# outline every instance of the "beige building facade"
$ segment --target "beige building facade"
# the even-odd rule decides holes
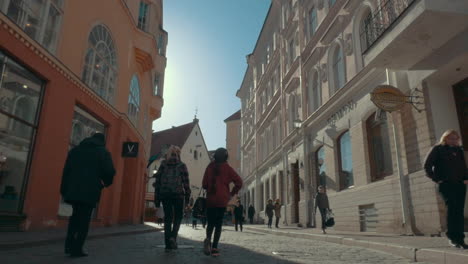
[[[245,183],[243,198],[245,202],[255,204],[260,222],[264,217],[263,211],[267,199],[281,199],[283,206],[283,225],[315,226],[314,199],[318,185],[325,185],[337,221],[335,226],[337,230],[386,232],[412,234],[438,234],[445,229],[445,207],[438,195],[437,186],[424,176],[423,164],[426,154],[446,129],[455,129],[461,133],[466,152],[468,149],[467,107],[468,85],[468,1],[409,0],[273,0],[253,53],[248,56],[248,67],[237,96],[242,100],[242,173]],[[402,109],[390,113],[381,111],[370,101],[370,93],[379,85],[392,85],[407,95],[407,102]]]
[[[241,136],[241,114],[239,110],[223,121],[226,123],[226,149],[228,150],[229,156],[228,162],[231,167],[240,175],[241,171],[241,149],[240,151],[241,146],[240,142]]]

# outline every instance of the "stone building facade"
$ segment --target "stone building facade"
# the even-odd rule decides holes
[[[262,221],[267,198],[282,200],[283,225],[315,226],[314,199],[318,185],[325,185],[336,220],[335,229],[353,231],[370,231],[415,234],[439,234],[445,227],[445,208],[438,195],[437,186],[424,176],[423,164],[426,154],[446,129],[457,129],[462,135],[465,151],[468,151],[467,107],[468,85],[468,2],[462,0],[446,2],[434,0],[273,0],[252,54],[247,56],[247,70],[237,95],[241,99],[242,127],[242,175],[246,184],[242,196],[246,203],[254,203],[258,213],[257,218]],[[402,109],[390,113],[379,110],[370,99],[372,91],[382,85],[393,85],[405,94],[407,102]]]

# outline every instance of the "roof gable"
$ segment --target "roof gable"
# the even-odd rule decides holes
[[[153,133],[152,138],[151,146],[150,157],[158,154],[169,146],[174,145],[182,148],[192,131],[196,124],[196,122],[190,122],[192,123],[185,124],[180,126],[165,130]]]

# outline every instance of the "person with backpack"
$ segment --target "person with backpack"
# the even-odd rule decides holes
[[[214,154],[214,161],[209,164],[206,168],[202,183],[203,188],[207,191],[206,204],[207,202],[207,221],[206,238],[204,241],[204,252],[206,255],[219,256],[219,252],[218,245],[221,235],[223,220],[227,205],[233,196],[237,195],[243,184],[242,179],[227,162],[228,156],[228,151],[224,148],[218,148]],[[234,187],[230,191],[230,183],[234,183]],[[214,231],[213,243],[210,242]]]
[[[166,252],[177,249],[177,238],[184,211],[184,203],[188,205],[191,193],[189,178],[189,174],[186,165],[180,160],[180,148],[171,144],[168,150],[165,158],[154,176],[156,180],[154,185],[155,189],[155,204],[158,209],[162,203],[164,210],[164,225],[165,247]]]
[[[240,226],[240,230],[242,233],[243,229],[244,211],[243,205],[242,205],[240,200],[238,200],[236,205],[234,209],[235,223],[235,231],[238,231],[238,225]]]

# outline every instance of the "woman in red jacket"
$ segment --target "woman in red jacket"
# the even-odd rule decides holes
[[[207,166],[202,183],[203,187],[207,192],[207,218],[208,224],[206,232],[207,236],[204,242],[204,252],[206,255],[219,256],[218,244],[221,234],[224,213],[225,213],[227,205],[231,198],[238,193],[242,186],[242,180],[227,162],[228,156],[227,150],[223,148],[218,148],[214,154],[214,161]],[[233,189],[229,191],[229,185],[231,182],[235,185]],[[211,243],[211,238],[214,229],[214,237],[212,245]]]

